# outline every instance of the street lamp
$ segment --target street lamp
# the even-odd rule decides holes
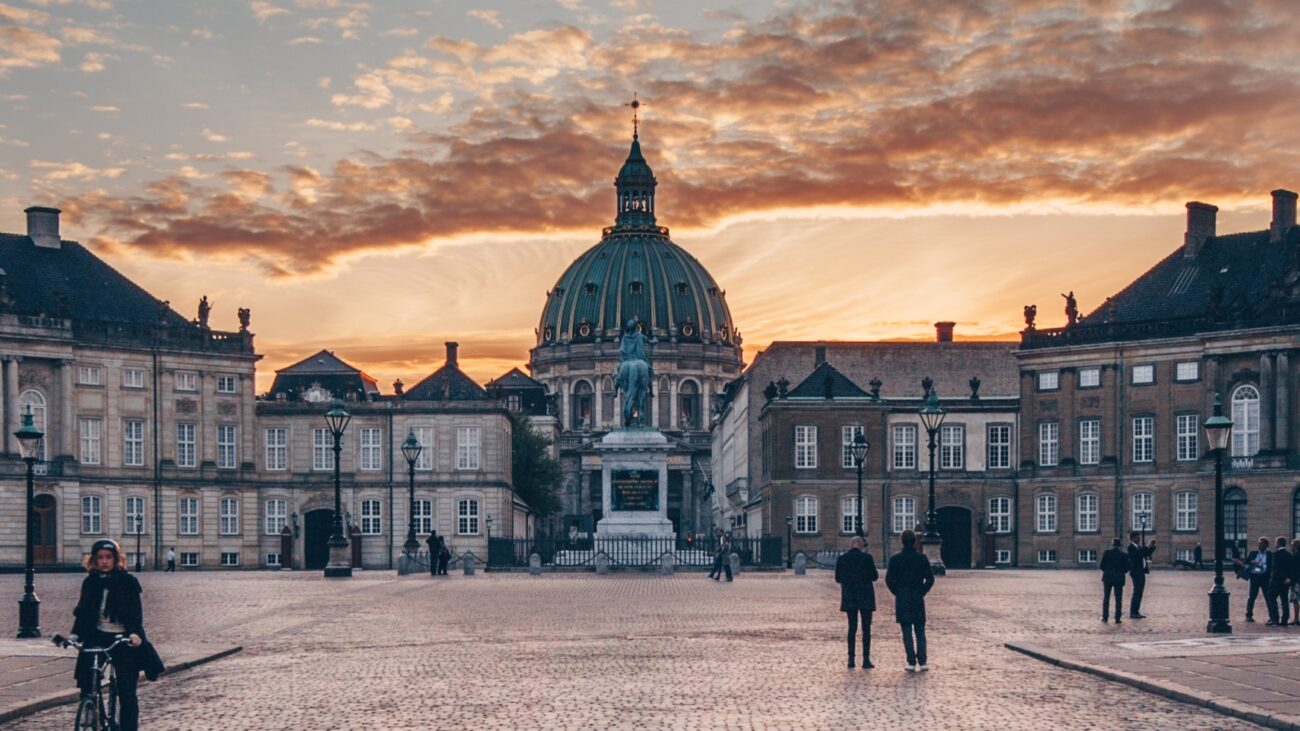
[[[334,512],[330,537],[328,541],[329,551],[329,561],[324,570],[324,577],[335,578],[351,577],[352,571],[349,543],[344,531],[341,503],[341,479],[340,475],[341,439],[351,417],[341,400],[334,399],[329,410],[325,415],[326,422],[333,435],[334,473]]]
[[[869,449],[869,445],[862,430],[855,434],[851,447],[851,452],[856,467],[857,479],[856,529],[855,534],[860,537],[865,537],[864,528],[864,509],[862,491],[862,482],[864,461]]]
[[[412,558],[419,549],[419,543],[416,537],[415,514],[415,465],[423,449],[421,444],[412,430],[400,448],[408,463],[409,485],[409,500],[408,513],[409,521],[407,538],[403,546],[405,553]]]
[[[923,549],[936,573],[945,573],[941,555],[942,537],[939,533],[935,508],[935,461],[936,437],[946,416],[946,412],[939,404],[937,389],[931,386],[924,405],[919,411],[919,415],[928,437],[929,463],[929,490],[925,532],[922,542]]]
[[[1230,592],[1225,589],[1223,575],[1224,545],[1223,541],[1224,525],[1222,486],[1222,462],[1224,452],[1229,444],[1233,423],[1222,415],[1222,404],[1216,392],[1214,406],[1214,415],[1203,424],[1208,443],[1215,456],[1215,576],[1213,586],[1209,593],[1209,619],[1206,632],[1227,634],[1232,632],[1229,616],[1229,606]]]
[[[14,433],[19,443],[20,454],[26,465],[26,506],[25,513],[27,521],[25,556],[25,581],[24,594],[19,601],[20,617],[20,625],[17,638],[36,638],[41,636],[40,625],[40,602],[34,591],[34,533],[36,522],[32,511],[34,499],[34,466],[37,460],[40,441],[44,436],[42,432],[34,426],[31,408],[29,405],[22,416],[21,427]]]
[[[785,519],[787,527],[787,558],[786,567],[787,569],[792,568],[792,552],[791,533],[794,519],[793,516],[788,514]]]

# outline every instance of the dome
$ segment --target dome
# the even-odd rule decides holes
[[[616,226],[605,229],[600,242],[573,261],[549,293],[537,334],[539,347],[617,337],[626,321],[636,320],[651,337],[739,346],[724,293],[700,262],[670,240],[668,229],[656,225],[654,203],[656,181],[635,137],[630,153],[614,183],[618,192]]]

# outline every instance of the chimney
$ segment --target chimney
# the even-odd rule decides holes
[[[393,384],[393,388],[395,396],[400,398],[404,396],[404,384],[400,378],[395,380]]]
[[[28,207],[24,212],[27,214],[28,235],[38,247],[61,249],[61,241],[59,229],[59,217],[61,212],[58,208],[38,207]]]
[[[1186,203],[1187,213],[1187,227],[1184,243],[1184,258],[1196,258],[1207,239],[1216,236],[1216,216],[1218,207],[1208,204],[1194,201]]]
[[[458,343],[449,341],[445,343],[446,347],[446,365],[456,368],[458,368]]]
[[[814,368],[826,361],[826,345],[816,345],[814,351]]]
[[[1273,205],[1273,215],[1270,227],[1270,242],[1278,242],[1283,238],[1289,229],[1296,226],[1297,193],[1283,189],[1278,189],[1271,192]]]
[[[943,322],[936,322],[934,326],[936,330],[936,342],[944,343],[953,341],[953,335],[956,322],[946,321]]]

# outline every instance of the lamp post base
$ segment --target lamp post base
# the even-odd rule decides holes
[[[946,575],[946,569],[941,556],[942,538],[936,535],[926,535],[922,541],[922,551],[929,561],[933,572],[937,576],[941,576]]]
[[[1229,618],[1229,603],[1230,593],[1220,585],[1216,585],[1208,594],[1209,602],[1209,620],[1207,624],[1207,633],[1220,634],[1232,634],[1232,629]]]
[[[40,621],[40,600],[33,592],[25,595],[19,600],[20,620],[20,627],[17,633],[17,638],[41,638]]]
[[[413,557],[419,550],[419,541],[413,538],[409,538],[403,545],[403,552]]]
[[[346,578],[352,576],[351,558],[348,541],[340,536],[337,541],[333,536],[329,543],[329,561],[324,570],[324,577],[329,578]]]

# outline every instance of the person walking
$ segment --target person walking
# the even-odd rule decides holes
[[[713,565],[709,577],[719,582],[724,571],[727,583],[733,581],[733,576],[730,561],[731,543],[729,538],[721,528],[715,528],[715,545]]]
[[[428,547],[429,565],[431,576],[437,576],[439,572],[439,548],[441,540],[436,531],[432,531],[425,542]]]
[[[1130,571],[1129,558],[1120,547],[1120,538],[1114,538],[1110,548],[1103,555],[1100,565],[1104,590],[1102,610],[1102,623],[1108,622],[1108,613],[1111,595],[1114,594],[1114,612],[1116,625],[1121,623],[1123,599],[1122,598],[1126,574]]]
[[[925,597],[934,585],[935,578],[928,558],[915,549],[916,535],[913,530],[906,530],[901,534],[902,550],[888,561],[885,583],[894,596],[896,620],[901,627],[906,655],[908,672],[928,671],[925,625],[926,620]]]
[[[167,567],[165,571],[168,572],[174,572],[176,565],[175,561],[176,561],[175,547],[170,547],[166,555]]]
[[[864,541],[860,536],[851,539],[850,550],[836,559],[835,580],[841,587],[841,600],[840,611],[847,614],[848,624],[847,636],[848,668],[855,668],[856,635],[861,618],[862,637],[862,668],[867,669],[874,668],[870,656],[872,618],[876,607],[873,583],[878,580],[879,575],[872,556],[864,551]]]
[[[1193,550],[1193,565],[1194,569],[1199,570],[1203,569],[1203,550],[1201,545],[1198,541]]]
[[[1268,591],[1271,565],[1271,556],[1268,550],[1270,543],[1269,538],[1259,537],[1257,545],[1257,549],[1249,553],[1245,561],[1234,559],[1237,572],[1239,578],[1246,578],[1249,582],[1249,592],[1246,608],[1246,622],[1254,622],[1253,612],[1257,598],[1262,592],[1270,614],[1269,624],[1276,624],[1276,617],[1272,616],[1273,608],[1268,600]]]
[[[1300,538],[1294,538],[1291,543],[1292,565],[1292,574],[1289,595],[1292,606],[1292,616],[1293,620],[1292,624],[1300,625]]]
[[[1273,553],[1273,569],[1270,573],[1269,593],[1270,613],[1278,626],[1285,626],[1289,624],[1291,616],[1289,598],[1294,569],[1295,558],[1288,549],[1288,539],[1284,536],[1278,538],[1276,544],[1277,548]]]
[[[1133,590],[1130,600],[1129,618],[1134,619],[1142,619],[1147,618],[1140,612],[1146,581],[1146,577],[1149,572],[1149,558],[1154,553],[1156,545],[1153,539],[1147,547],[1139,544],[1140,534],[1135,531],[1130,533],[1130,543],[1127,550],[1129,562],[1129,574],[1133,583]]]

